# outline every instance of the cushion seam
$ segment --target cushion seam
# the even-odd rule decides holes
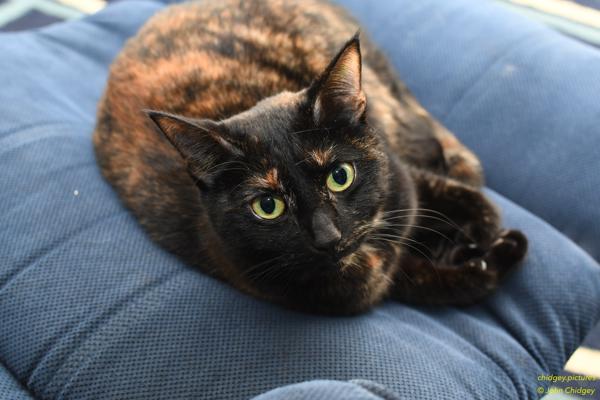
[[[119,314],[121,310],[135,304],[139,299],[175,277],[182,272],[182,268],[176,268],[165,273],[153,281],[127,295],[116,304],[105,311],[97,318],[80,322],[78,326],[85,324],[92,326],[101,326],[101,322],[110,320]],[[64,398],[66,392],[71,389],[72,384],[79,375],[82,369],[95,357],[88,354],[82,362],[78,364],[75,369],[58,392],[56,398]],[[90,332],[86,333],[82,336],[82,340],[76,348],[71,348],[66,355],[62,358],[61,367],[54,370],[51,379],[52,381],[56,377],[57,373],[61,372],[65,364],[64,361],[68,361],[73,355],[83,347],[85,347],[92,338],[94,334],[98,332],[97,328]],[[137,321],[136,316],[127,322],[132,323]],[[35,370],[32,376],[34,376]]]
[[[6,277],[6,279],[0,282],[0,292],[2,292],[10,283],[13,279],[21,275],[33,266],[34,266],[41,260],[61,247],[65,243],[70,241],[81,233],[96,226],[99,222],[119,216],[120,216],[127,211],[124,209],[116,213],[112,213],[109,215],[98,218],[86,225],[78,228],[64,236],[60,237],[37,251],[28,259],[18,265],[14,273]]]
[[[1,357],[0,360],[0,367],[2,367],[10,376],[19,386],[22,389],[33,399],[41,399],[35,395],[34,394],[31,389],[20,380],[18,379],[16,375],[7,365]]]
[[[367,386],[365,381],[360,379],[354,379],[349,381],[351,383],[376,396],[382,400],[401,400],[400,396],[394,393],[386,386],[377,382],[369,381],[373,383],[382,386],[381,392],[376,392]]]

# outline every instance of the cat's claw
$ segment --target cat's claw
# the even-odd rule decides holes
[[[486,271],[487,269],[487,263],[485,260],[481,259],[477,260],[473,260],[467,263],[467,267],[475,269],[482,271]]]
[[[482,271],[486,271],[487,269],[487,263],[484,259],[480,260],[480,267]]]

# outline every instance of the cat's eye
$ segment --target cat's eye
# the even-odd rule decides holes
[[[355,172],[354,168],[352,164],[346,163],[340,163],[335,166],[331,171],[328,176],[326,182],[328,188],[333,192],[340,192],[344,191],[349,188],[352,184],[355,178]]]
[[[271,195],[265,195],[257,198],[252,201],[251,207],[255,215],[263,219],[271,220],[280,217],[284,213],[285,209],[285,202],[279,197]]]

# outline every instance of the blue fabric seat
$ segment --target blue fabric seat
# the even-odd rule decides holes
[[[31,32],[0,35],[0,378],[0,399],[241,399],[256,396],[259,400],[300,399],[537,399],[538,375],[556,373],[600,317],[600,207],[600,132],[600,53],[489,3],[476,0],[402,0],[376,4],[347,0],[341,1],[357,15],[388,54],[406,82],[424,104],[483,158],[492,197],[502,208],[507,226],[523,229],[532,241],[528,260],[496,294],[480,305],[466,308],[408,306],[390,301],[359,317],[333,318],[298,314],[254,300],[186,266],[151,243],[97,171],[91,143],[96,104],[104,86],[110,62],[128,37],[165,4],[148,0],[117,3],[91,17]]]

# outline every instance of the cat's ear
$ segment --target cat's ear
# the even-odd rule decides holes
[[[366,97],[361,87],[362,66],[359,35],[358,31],[343,47],[330,63],[324,72],[317,80],[311,88],[313,99],[313,115],[316,125],[351,125],[363,119],[366,111]]]
[[[159,111],[145,110],[146,113],[170,142],[179,152],[186,162],[190,171],[195,178],[208,183],[209,177],[215,166],[234,156],[239,156],[243,154],[239,144],[234,140],[218,122],[206,119],[194,119]]]

